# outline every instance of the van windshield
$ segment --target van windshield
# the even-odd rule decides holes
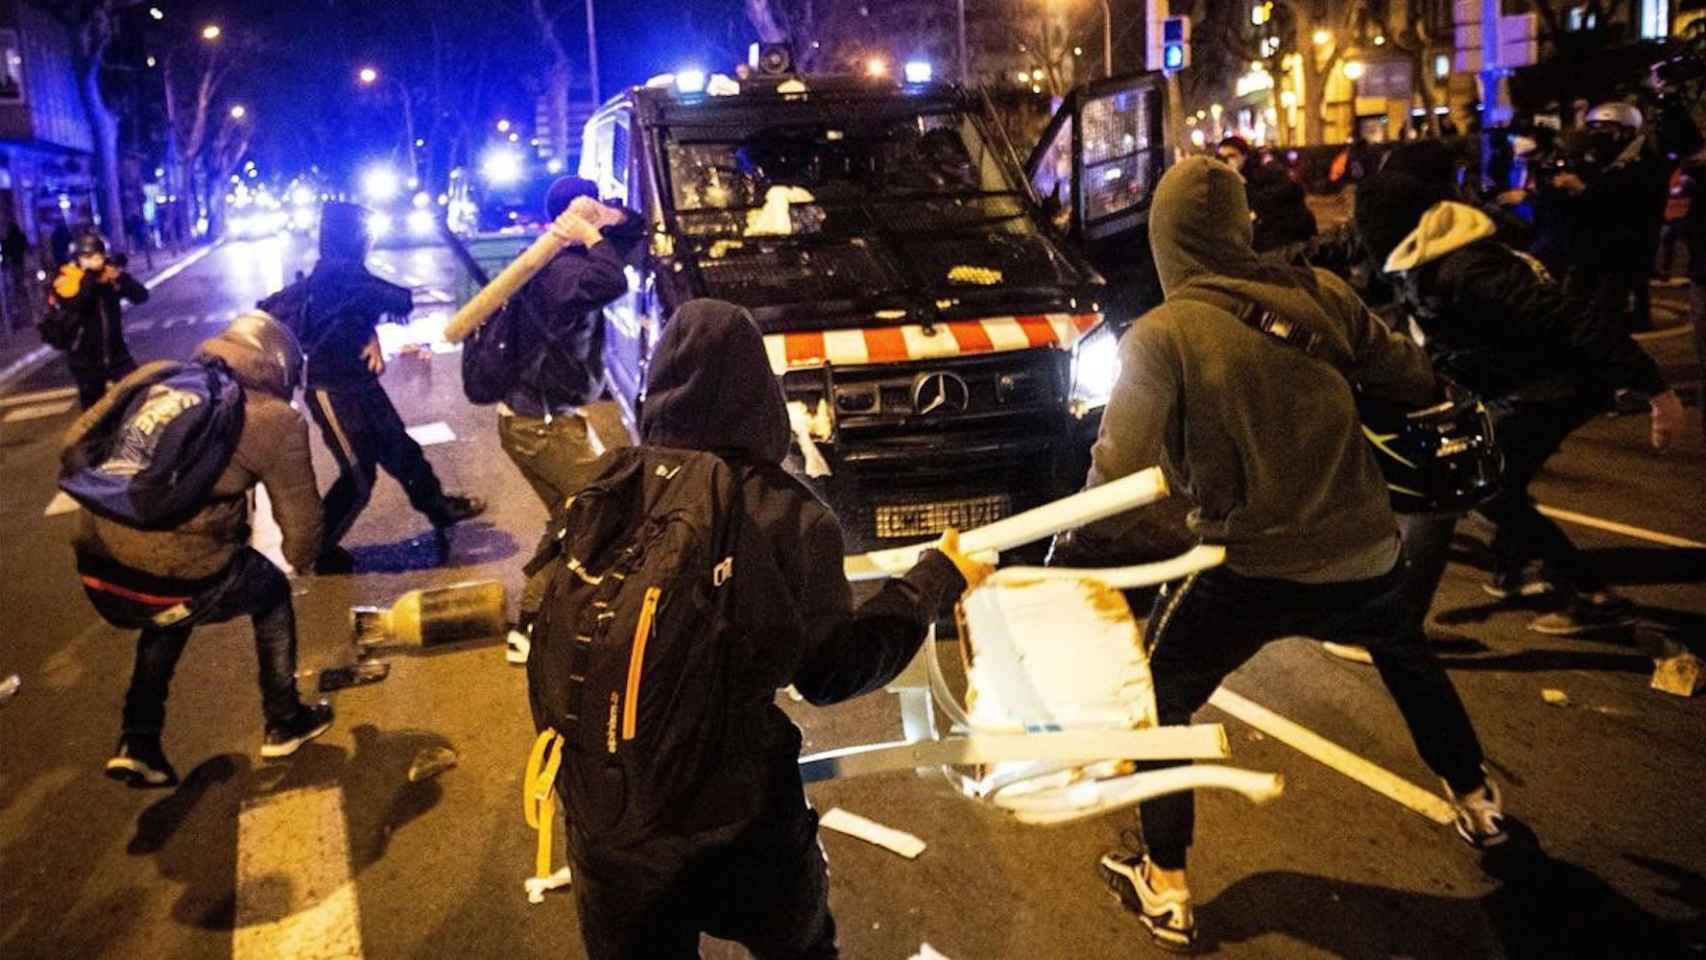
[[[901,199],[964,198],[1015,193],[1003,167],[974,124],[960,113],[869,118],[843,117],[733,130],[723,128],[710,132],[672,130],[667,142],[672,197],[677,212],[756,209],[784,195],[793,203],[831,206]]]

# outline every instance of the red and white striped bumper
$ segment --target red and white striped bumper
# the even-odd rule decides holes
[[[772,334],[763,337],[773,372],[779,376],[791,370],[819,368],[827,364],[848,365],[901,362],[1049,347],[1065,350],[1103,323],[1103,314],[1054,314],[950,321],[927,327],[918,324],[870,328]]]

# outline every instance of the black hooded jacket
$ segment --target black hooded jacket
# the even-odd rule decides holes
[[[126,272],[112,267],[112,279],[99,279],[74,264],[65,264],[52,284],[50,299],[74,321],[76,337],[68,351],[68,362],[74,366],[107,366],[130,357],[122,327],[122,300],[139,305],[149,300],[149,290]]]
[[[791,683],[806,700],[819,705],[837,703],[880,688],[900,673],[912,659],[941,605],[961,593],[965,581],[947,558],[932,550],[903,578],[892,580],[856,610],[843,570],[844,536],[832,511],[780,465],[789,452],[790,432],[781,385],[771,371],[760,333],[744,309],[721,301],[699,300],[685,304],[667,324],[653,359],[641,430],[644,444],[716,453],[740,475],[745,534],[737,547],[735,622],[771,662],[750,664],[752,700],[731,706],[736,729],[747,733],[730,739],[731,758],[722,767],[733,775],[761,775],[766,783],[797,790],[798,731],[774,703],[774,689]],[[753,796],[755,815],[776,798]]]
[[[562,376],[541,377],[538,364],[526,363],[505,400],[511,410],[523,416],[540,417],[583,406],[598,398],[603,382],[603,334],[602,309],[628,290],[625,260],[643,236],[643,220],[630,210],[624,222],[603,230],[605,241],[589,249],[577,246],[565,248],[522,288],[528,322],[517,325],[515,350],[518,357],[577,361],[585,375],[583,389],[559,396],[551,385],[563,382]],[[547,357],[543,331],[532,324],[548,327],[560,353],[570,357]]]
[[[399,319],[411,313],[413,304],[410,290],[376,277],[357,260],[322,257],[310,275],[259,302],[259,308],[285,323],[299,339],[308,357],[304,385],[314,390],[358,387],[378,380],[361,355],[383,317]]]

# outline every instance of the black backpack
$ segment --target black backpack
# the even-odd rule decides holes
[[[541,405],[564,404],[579,406],[597,399],[602,386],[603,319],[601,313],[593,317],[588,358],[579,357],[566,330],[539,317],[529,290],[525,287],[464,342],[462,360],[463,389],[470,402],[483,405],[501,402],[518,384],[525,383],[538,391]],[[521,357],[523,349],[531,349],[531,357]],[[532,334],[524,345],[523,330]]]
[[[172,529],[211,503],[213,487],[228,466],[241,438],[245,417],[243,388],[223,362],[168,363],[153,375],[131,383],[100,422],[61,452],[60,488],[90,512],[130,527],[148,530]]]
[[[75,317],[60,304],[50,301],[37,325],[38,333],[44,344],[57,350],[66,351],[71,349],[77,341],[79,330],[79,325]]]
[[[553,780],[571,823],[603,844],[638,837],[692,809],[695,789],[707,780],[724,749],[728,706],[736,683],[730,583],[736,572],[735,544],[743,518],[737,472],[713,454],[641,446],[610,452],[599,477],[574,497],[555,524],[555,536],[529,566],[529,576],[548,565],[552,568],[533,635],[527,670],[530,703],[543,750],[561,753]]]

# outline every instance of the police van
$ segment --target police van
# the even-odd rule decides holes
[[[984,95],[951,85],[780,73],[745,77],[665,76],[613,98],[587,123],[579,174],[645,218],[649,240],[629,272],[629,291],[606,310],[605,360],[613,396],[630,424],[638,424],[651,352],[675,308],[696,297],[719,298],[747,307],[763,332],[771,366],[784,385],[795,439],[789,465],[835,508],[852,544],[875,545],[983,524],[1079,488],[1117,367],[1116,335],[1155,292],[1131,263],[1149,263],[1143,236],[1149,198],[1166,162],[1161,81],[1154,75],[1109,81],[1073,92],[1028,164],[1020,162]]]

